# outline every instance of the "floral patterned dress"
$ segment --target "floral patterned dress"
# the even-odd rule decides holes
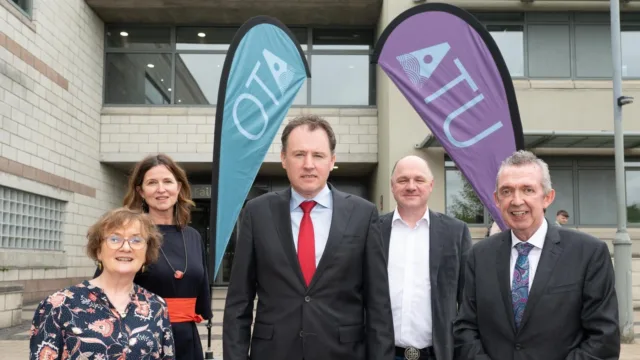
[[[82,283],[57,292],[41,302],[35,312],[31,328],[30,360],[117,360],[134,359],[138,360],[155,359],[174,360],[174,342],[165,301],[160,297],[136,285],[124,317],[121,316],[101,289],[86,281]]]

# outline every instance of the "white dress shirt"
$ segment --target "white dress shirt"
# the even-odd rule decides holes
[[[408,224],[402,220],[396,209],[393,216],[390,240],[388,273],[390,288],[390,295],[396,346],[403,347],[412,346],[421,349],[432,345],[432,317],[429,249],[430,238],[429,233],[430,218],[428,209],[413,229]]]
[[[298,240],[300,225],[304,213],[299,205],[303,202],[309,200],[313,200],[317,202],[311,211],[311,219],[313,223],[316,265],[317,267],[326,246],[331,225],[333,200],[331,191],[326,184],[324,189],[312,199],[306,199],[295,191],[292,187],[291,191],[290,210],[292,231],[295,249],[297,253],[298,245]]]
[[[531,289],[539,262],[548,227],[546,219],[539,228],[527,242],[534,245],[528,256],[529,264],[529,292]],[[513,274],[518,255],[518,253],[515,246],[522,241],[518,239],[512,231],[511,232],[512,245],[510,263],[510,288],[513,284]]]

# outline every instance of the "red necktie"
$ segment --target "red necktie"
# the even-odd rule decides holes
[[[311,211],[316,204],[316,201],[305,201],[300,204],[300,207],[304,212],[300,225],[298,239],[298,257],[301,269],[307,286],[309,285],[316,269],[315,248],[314,232],[312,220],[310,215]]]

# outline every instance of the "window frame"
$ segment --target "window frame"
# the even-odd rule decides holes
[[[494,12],[482,12],[473,12],[474,17],[481,14],[479,21],[486,27],[487,25],[500,26],[510,26],[517,25],[523,27],[523,38],[524,76],[512,76],[513,80],[529,79],[534,80],[571,80],[575,81],[586,80],[609,80],[611,77],[593,76],[577,76],[577,68],[576,27],[580,25],[610,25],[610,18],[607,12],[590,12],[582,13],[574,12],[552,13],[546,12],[542,13],[522,12],[517,12],[523,15],[521,20],[499,20],[506,13]],[[534,77],[530,76],[529,69],[529,59],[531,51],[528,39],[529,34],[528,27],[531,25],[569,25],[569,55],[570,77],[544,77],[538,76]],[[629,14],[622,13],[621,16],[621,32],[625,32],[624,27],[640,27],[640,17],[633,13]],[[544,18],[544,14],[566,14],[567,18],[563,19]],[[640,80],[640,76],[625,76],[622,80]],[[593,17],[589,19],[590,14]]]
[[[177,50],[177,29],[185,27],[205,27],[213,30],[223,28],[239,28],[239,26],[229,25],[211,25],[189,24],[181,25],[159,24],[142,24],[110,23],[105,25],[103,60],[106,65],[107,54],[116,53],[157,54],[171,54],[171,87],[175,89],[176,65],[176,57],[180,54],[211,54],[226,55],[229,50]],[[107,31],[112,27],[128,27],[132,29],[140,28],[159,27],[170,28],[170,45],[168,49],[126,49],[107,46]],[[369,50],[330,50],[313,48],[313,31],[317,29],[360,30],[373,32],[375,41],[375,29],[351,26],[329,27],[295,26],[291,24],[290,29],[306,29],[307,49],[302,51],[311,70],[314,55],[368,55],[370,61],[375,47],[375,43],[370,46]],[[310,107],[321,108],[369,108],[376,107],[376,68],[370,64],[369,71],[369,87],[368,92],[369,98],[368,105],[312,105],[312,86],[313,78],[306,78],[307,91],[305,104],[293,104],[292,108]],[[210,107],[215,108],[218,104],[176,104],[175,91],[171,91],[170,104],[128,104],[110,103],[106,101],[107,77],[107,66],[103,66],[103,95],[102,100],[103,106],[114,107]]]

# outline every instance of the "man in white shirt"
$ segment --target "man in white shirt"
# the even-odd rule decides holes
[[[461,300],[464,281],[464,264],[467,252],[472,245],[469,230],[466,224],[449,216],[429,210],[428,201],[433,188],[434,179],[427,162],[418,156],[407,156],[397,162],[393,169],[391,182],[392,192],[397,203],[396,210],[381,217],[381,228],[383,240],[388,252],[388,271],[397,360],[412,360],[423,359],[452,360],[453,353],[452,323],[457,313],[458,305]]]

